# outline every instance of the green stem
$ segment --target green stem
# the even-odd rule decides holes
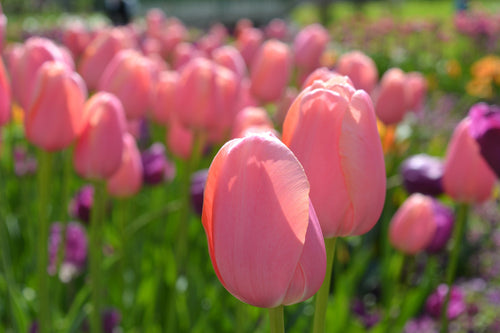
[[[283,333],[285,332],[284,327],[284,318],[283,311],[284,307],[285,306],[281,305],[276,307],[267,309],[269,313],[270,329],[270,333]]]
[[[243,302],[236,299],[237,304],[236,307],[236,327],[234,331],[237,333],[242,333],[248,331],[245,329],[246,325],[245,324],[247,320],[247,312],[246,310],[247,304]]]
[[[321,333],[325,332],[325,319],[331,280],[333,264],[334,260],[336,238],[329,238],[325,239],[325,243],[327,259],[327,266],[325,278],[322,285],[316,295],[315,308],[314,320],[313,325],[313,333]]]
[[[102,300],[104,296],[101,283],[102,255],[102,230],[105,206],[106,194],[106,184],[102,181],[94,181],[94,196],[93,205],[91,213],[90,234],[90,280],[91,298],[92,310],[90,314],[90,322],[91,332],[96,333],[100,333],[102,329],[101,320]]]
[[[40,166],[38,172],[38,200],[39,208],[36,224],[38,224],[38,241],[37,260],[38,288],[37,292],[39,299],[38,307],[39,333],[47,333],[51,331],[50,316],[49,278],[47,270],[48,262],[48,247],[49,225],[49,210],[50,186],[52,155],[40,149],[38,161]]]
[[[63,175],[62,190],[61,205],[59,215],[59,220],[62,226],[61,231],[61,241],[60,245],[58,249],[57,258],[57,265],[56,274],[59,272],[61,264],[63,263],[65,252],[66,237],[67,219],[68,205],[69,191],[71,178],[71,174],[73,169],[72,160],[72,151],[68,149],[68,150],[62,152],[63,156]]]
[[[448,333],[448,316],[447,316],[452,284],[454,280],[457,268],[460,251],[461,244],[464,238],[465,232],[465,224],[466,224],[469,207],[466,203],[459,204],[456,224],[454,228],[452,237],[453,241],[449,262],[446,273],[446,282],[448,289],[441,313],[441,333]]]
[[[120,236],[120,254],[119,275],[118,279],[119,303],[123,312],[125,308],[124,300],[124,296],[126,288],[126,278],[125,278],[127,267],[127,248],[125,244],[127,244],[127,234],[126,230],[127,226],[127,218],[126,218],[128,211],[128,200],[125,198],[121,198],[116,201],[115,215],[116,213],[116,227],[118,228]]]

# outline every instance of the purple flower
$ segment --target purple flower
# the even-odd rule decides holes
[[[142,152],[141,157],[143,165],[143,179],[146,184],[154,185],[162,182],[165,180],[171,180],[175,175],[175,166],[167,159],[166,154],[165,146],[160,143],[154,143],[150,148]]]
[[[438,331],[437,326],[435,322],[431,317],[428,316],[424,316],[419,318],[413,319],[407,322],[404,328],[404,333],[437,333]]]
[[[28,154],[26,148],[20,146],[16,146],[13,151],[14,169],[15,174],[20,177],[27,175],[32,175],[36,173],[37,167],[37,160],[32,155]]]
[[[435,232],[433,238],[427,247],[426,250],[431,253],[437,253],[441,251],[445,248],[447,243],[451,236],[454,224],[454,216],[453,211],[449,208],[443,205],[436,200],[434,200],[432,205],[434,213],[435,220],[437,227]]]
[[[104,311],[102,315],[102,322],[103,332],[106,333],[112,333],[114,332],[116,327],[120,324],[121,320],[121,315],[119,311],[115,309],[111,308],[104,310]]]
[[[85,267],[87,256],[87,251],[88,247],[86,233],[84,227],[80,224],[76,222],[70,222],[66,227],[66,241],[64,251],[64,256],[59,273],[60,279],[64,282],[68,282]],[[57,261],[59,248],[62,240],[62,225],[57,222],[52,224],[49,239],[49,264],[48,271],[50,275],[55,275],[57,271]]]
[[[352,304],[351,307],[352,312],[357,315],[357,316],[366,328],[370,328],[374,326],[379,322],[381,318],[379,313],[371,311],[368,310],[364,302],[358,299],[355,299]]]
[[[191,195],[191,200],[192,206],[196,213],[200,215],[202,214],[203,203],[204,193],[205,186],[208,174],[208,169],[203,169],[205,170],[200,170],[194,173],[191,177],[191,189],[190,187]]]
[[[442,183],[443,167],[443,163],[440,159],[424,154],[419,154],[407,158],[402,164],[400,168],[400,172],[403,179],[403,184],[406,190],[411,194],[416,192],[433,196],[437,196],[443,192]]]
[[[428,297],[425,308],[427,313],[431,316],[435,318],[440,318],[442,308],[448,291],[448,287],[445,283],[438,286],[435,292]],[[463,293],[459,287],[453,286],[451,290],[450,299],[449,301],[447,315],[449,320],[457,318],[461,314],[465,312],[466,308],[465,298]]]
[[[469,111],[469,116],[471,120],[470,131],[471,136],[479,143],[481,154],[488,164],[498,177],[500,177],[500,107],[495,105],[489,105],[485,103],[480,103],[473,105]]]
[[[91,210],[93,203],[94,189],[92,185],[85,185],[79,190],[75,196],[71,201],[69,205],[69,214],[74,218],[76,218],[84,222],[88,223],[90,219],[91,214]]]

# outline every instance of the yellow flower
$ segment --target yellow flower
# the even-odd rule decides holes
[[[469,95],[478,97],[483,98],[488,98],[492,97],[493,92],[491,82],[491,78],[486,78],[476,77],[467,83],[466,90]]]
[[[455,59],[451,59],[446,62],[446,71],[449,77],[453,78],[457,78],[461,75],[462,71],[460,63]]]
[[[491,55],[489,55],[480,59],[474,63],[471,67],[471,74],[476,78],[487,78],[491,79],[495,78],[500,75],[500,57]]]
[[[11,111],[12,111],[12,119],[14,123],[18,124],[22,124],[24,121],[24,111],[17,103],[13,103]]]

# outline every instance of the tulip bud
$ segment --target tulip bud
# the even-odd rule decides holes
[[[25,122],[26,137],[30,142],[43,149],[49,151],[55,151],[63,149],[67,147],[79,136],[83,129],[84,123],[84,116],[83,114],[84,104],[87,97],[87,91],[84,83],[82,79],[77,73],[70,69],[64,63],[51,61],[43,64],[39,70],[34,82],[34,89],[30,106],[26,109]]]
[[[323,53],[330,38],[328,31],[320,24],[312,24],[302,29],[297,35],[294,41],[293,46],[294,61],[297,67],[307,70],[309,72],[319,67],[322,54]]]
[[[272,135],[252,135],[239,139],[231,140],[224,145],[213,160],[209,170],[204,196],[202,221],[207,237],[209,252],[214,269],[219,279],[226,289],[237,298],[251,305],[262,307],[275,307],[281,304],[288,305],[303,301],[316,293],[323,281],[326,269],[326,257],[324,243],[319,224],[309,197],[309,183],[302,167],[295,156],[285,145]]]
[[[124,145],[121,166],[108,181],[107,186],[108,193],[113,196],[121,198],[132,196],[139,192],[142,185],[143,175],[143,167],[140,153],[137,147],[135,140],[131,134],[127,133],[123,137]]]
[[[167,22],[166,28],[164,29],[160,37],[162,48],[162,56],[167,59],[171,54],[174,49],[181,43],[187,40],[189,33],[188,31],[181,21],[175,18],[170,18]]]
[[[407,110],[418,111],[422,108],[424,101],[427,89],[427,82],[425,78],[421,73],[417,72],[411,72],[406,75],[407,84],[406,82],[407,88]]]
[[[164,144],[158,143],[154,143],[150,148],[142,152],[141,157],[143,168],[143,179],[146,184],[155,185],[160,183],[166,180],[170,180],[174,178],[175,174],[175,167],[167,158]]]
[[[167,134],[166,141],[170,152],[171,152],[176,156],[188,161],[192,154],[193,142],[194,138],[193,133],[191,129],[187,128],[174,117],[171,120],[169,128]]]
[[[373,91],[378,79],[378,71],[375,63],[371,58],[360,51],[353,51],[344,54],[340,57],[336,66],[338,73],[349,77],[352,81],[355,88],[364,90],[369,94]]]
[[[407,109],[406,84],[406,78],[404,72],[398,68],[390,68],[382,77],[380,84],[376,93],[377,97],[375,99],[375,111],[378,118],[386,125],[396,124],[402,121],[406,113]]]
[[[258,51],[262,44],[264,39],[263,34],[259,29],[253,28],[245,28],[238,34],[236,42],[236,47],[239,51],[249,69],[253,66],[254,59]]]
[[[323,233],[325,238],[340,236],[359,235],[366,233],[375,225],[381,213],[385,201],[386,183],[386,176],[383,152],[377,128],[375,115],[370,97],[362,90],[356,90],[347,82],[348,78],[338,77],[327,82],[317,81],[300,93],[290,108],[283,124],[283,141],[295,154],[304,167],[311,186],[311,200],[316,209]],[[362,168],[363,164],[371,168]]]
[[[46,38],[32,37],[27,40],[14,56],[11,69],[12,89],[13,96],[24,110],[28,108],[32,99],[32,95],[35,88],[35,80],[34,80],[40,67],[47,61],[59,61],[66,64],[69,69],[74,69],[74,64],[54,42]]]
[[[231,70],[234,72],[238,80],[241,80],[246,74],[246,66],[244,61],[241,55],[235,47],[231,46],[225,46],[215,49],[212,55],[214,62]]]
[[[276,39],[284,41],[286,38],[287,40],[288,30],[287,24],[284,20],[277,18],[273,18],[267,25],[265,29],[265,34],[267,39]]]
[[[430,243],[434,236],[437,226],[434,215],[432,198],[417,193],[410,196],[397,211],[390,222],[389,231],[389,239],[392,245],[397,249],[407,254],[415,254],[424,250]]]
[[[100,78],[112,58],[120,51],[131,47],[133,44],[130,38],[124,29],[118,28],[112,28],[114,29],[101,31],[89,44],[84,51],[79,65],[78,72],[81,74],[87,85],[89,90],[93,90],[97,88],[99,83]]]
[[[480,148],[477,142],[470,134],[471,119],[467,117],[460,122],[455,129],[447,149],[444,165],[443,184],[444,191],[456,201],[470,203],[478,203],[486,201],[491,197],[493,188],[496,180],[496,176],[483,158],[480,153]]]
[[[82,22],[76,21],[78,22],[71,22],[69,26],[65,27],[63,31],[62,41],[72,54],[73,58],[77,59],[81,56],[85,49],[91,41],[91,34],[85,27]]]
[[[443,191],[442,185],[443,167],[443,162],[438,158],[423,154],[419,154],[407,158],[402,164],[400,168],[401,175],[403,180],[403,184],[408,193],[412,194],[416,192],[432,196],[440,195]]]
[[[119,168],[122,162],[123,144],[123,136],[126,132],[126,124],[124,112],[121,103],[114,95],[104,92],[99,92],[91,97],[86,103],[84,112],[87,120],[85,127],[81,135],[78,139],[74,152],[74,163],[75,169],[80,176],[89,179],[109,179]]]
[[[479,103],[472,106],[469,112],[469,116],[471,120],[470,133],[479,145],[481,154],[491,168],[496,174],[499,179],[500,177],[500,107],[495,105],[488,105],[484,103]]]
[[[432,239],[428,245],[425,250],[431,253],[438,253],[444,249],[445,249],[446,245],[452,234],[454,223],[454,216],[453,211],[449,208],[441,204],[437,200],[433,200],[432,206],[434,214],[434,218],[436,225],[436,230]]]
[[[267,113],[265,109],[257,107],[248,107],[243,109],[237,114],[233,127],[232,134],[232,138],[236,138],[241,137],[243,132],[250,127],[257,126],[265,128],[265,130],[269,131],[273,130],[273,126],[272,122]]]
[[[10,118],[11,110],[11,88],[10,83],[2,60],[0,57],[0,126],[2,126],[9,122]]]
[[[205,57],[205,54],[196,48],[193,44],[186,42],[182,42],[177,45],[173,51],[172,59],[173,67],[174,69],[180,71],[187,64],[192,60],[199,57]]]
[[[90,221],[91,211],[93,205],[94,189],[92,185],[86,185],[81,188],[76,194],[71,201],[69,205],[69,213],[71,217],[76,218],[83,222],[87,223]]]
[[[283,94],[285,90],[291,74],[292,61],[290,48],[285,44],[277,40],[269,40],[262,45],[257,54],[252,65],[251,72],[251,92],[256,98],[263,102],[270,102],[277,101]]]
[[[169,123],[170,118],[175,111],[177,91],[177,87],[179,80],[179,74],[175,71],[165,71],[160,73],[158,80],[154,86],[151,101],[152,108],[151,109],[152,118],[159,124],[166,125]]]
[[[102,75],[99,82],[99,90],[112,93],[119,98],[122,103],[127,119],[134,119],[142,117],[145,113],[149,105],[150,93],[153,86],[153,80],[155,73],[153,64],[150,60],[134,50],[124,50],[117,53],[108,65]]]
[[[166,23],[166,19],[165,14],[160,8],[154,8],[147,11],[146,16],[146,36],[154,38],[160,38],[162,31],[165,27]]]
[[[340,75],[333,71],[332,71],[325,67],[322,67],[318,68],[312,72],[307,76],[302,84],[302,90],[303,90],[314,83],[314,81],[318,80],[326,82],[335,77]]]

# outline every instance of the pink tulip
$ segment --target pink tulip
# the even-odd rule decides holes
[[[258,106],[259,104],[258,102],[252,94],[250,90],[251,84],[250,79],[246,77],[241,80],[241,82],[240,93],[236,109],[240,110],[248,106]]]
[[[171,53],[176,47],[179,44],[187,40],[189,34],[185,26],[178,19],[172,18],[167,21],[166,27],[160,37],[162,48],[162,56],[167,59]]]
[[[112,28],[114,29],[101,31],[89,44],[84,51],[82,57],[78,70],[84,79],[89,89],[93,90],[97,89],[101,76],[111,60],[119,51],[133,47],[133,42],[124,29],[116,28]]]
[[[264,39],[263,34],[259,29],[253,28],[246,28],[239,33],[236,42],[236,47],[241,54],[247,66],[250,68],[253,66],[254,59],[258,52],[258,51],[262,44]]]
[[[448,145],[444,165],[444,172],[442,181],[445,193],[458,202],[475,203],[481,203],[491,198],[493,189],[496,179],[495,174],[480,154],[480,148],[477,142],[470,134],[470,118],[467,117],[458,124]]]
[[[407,110],[419,111],[422,108],[427,90],[427,82],[425,78],[421,73],[417,72],[411,72],[406,75],[407,85]]]
[[[247,18],[242,18],[238,20],[236,24],[234,34],[237,39],[243,31],[247,29],[253,28],[253,24],[251,20]]]
[[[374,226],[380,215],[384,204],[386,187],[386,176],[384,158],[371,99],[367,93],[362,90],[355,90],[344,78],[344,82],[336,78],[327,82],[317,81],[300,93],[288,111],[283,127],[283,142],[292,150],[303,165],[311,185],[311,200],[315,207],[325,238],[364,234]]]
[[[71,52],[74,59],[77,59],[81,56],[85,49],[91,41],[91,34],[85,27],[82,22],[77,21],[72,23],[67,27],[63,31],[62,42],[69,50]]]
[[[169,124],[169,128],[167,132],[166,142],[170,152],[176,156],[182,159],[187,160],[191,157],[192,153],[194,137],[192,130],[186,127],[178,120],[174,117],[171,117]]]
[[[48,61],[60,61],[66,64],[68,68],[73,69],[74,64],[55,43],[48,39],[37,37],[30,37],[24,44],[20,52],[14,56],[11,69],[12,89],[13,96],[24,110],[27,109],[31,101],[35,83],[34,77],[41,66]]]
[[[172,61],[173,63],[173,68],[180,71],[187,64],[192,60],[198,57],[205,57],[205,55],[192,44],[187,42],[182,42],[177,45],[173,51]]]
[[[98,85],[99,90],[112,93],[119,98],[122,103],[127,118],[132,119],[139,118],[143,116],[148,108],[150,99],[149,94],[153,87],[153,82],[155,74],[155,68],[150,60],[134,50],[124,50],[117,53],[103,72]]]
[[[192,61],[184,67],[180,75],[180,80],[178,85],[176,115],[184,126],[187,126],[193,129],[219,133],[228,131],[234,120],[239,94],[239,82],[233,72],[206,59],[198,58]]]
[[[81,77],[75,72],[68,68],[66,64],[56,61],[50,61],[43,64],[39,70],[34,80],[34,89],[31,102],[26,110],[25,121],[25,130],[27,139],[32,143],[41,148],[48,151],[55,151],[63,149],[67,147],[79,136],[83,129],[84,123],[84,118],[83,114],[84,104],[87,97],[87,90]]]
[[[283,95],[276,105],[276,111],[273,116],[273,121],[280,129],[282,126],[288,111],[290,107],[299,94],[298,90],[294,87],[288,87]]]
[[[364,89],[369,95],[373,90],[377,84],[378,76],[378,71],[375,63],[371,58],[360,51],[352,51],[347,53],[346,53],[339,58],[336,69],[339,74],[348,76],[352,81],[356,89]]]
[[[257,126],[262,128],[266,131],[273,131],[273,126],[272,122],[267,113],[265,109],[260,107],[247,107],[238,112],[233,125],[231,138],[235,138],[242,137],[245,130],[251,127]]]
[[[401,122],[405,115],[407,110],[407,99],[406,77],[403,71],[398,68],[392,68],[385,72],[381,80],[380,85],[376,93],[377,97],[375,99],[375,111],[378,118],[386,125],[392,125]]]
[[[297,35],[294,41],[293,45],[294,61],[297,67],[307,70],[309,72],[319,67],[320,65],[320,60],[323,53],[330,38],[328,31],[320,24],[312,24],[302,29]]]
[[[0,57],[0,126],[5,125],[10,120],[11,106],[11,89],[9,79],[6,72],[2,59]]]
[[[162,35],[162,31],[166,25],[166,20],[165,13],[161,9],[157,8],[149,9],[146,15],[146,36],[154,38],[158,38]]]
[[[121,165],[108,181],[107,186],[108,193],[114,197],[123,198],[132,196],[138,193],[142,185],[143,179],[143,166],[141,160],[141,155],[138,149],[135,141],[132,135],[126,133],[123,137],[123,151]]]
[[[302,90],[303,90],[314,83],[314,81],[318,80],[326,82],[335,77],[339,77],[339,74],[325,67],[320,67],[315,70],[308,75],[303,81],[302,86]]]
[[[74,152],[73,160],[75,169],[80,176],[89,179],[109,179],[119,168],[122,162],[123,142],[123,137],[126,132],[126,124],[124,111],[119,99],[110,93],[103,92],[99,92],[94,95],[86,102],[84,113],[87,120],[86,125],[81,135],[78,139]]]
[[[265,29],[265,32],[266,38],[271,39],[276,39],[281,40],[283,41],[287,39],[288,31],[287,23],[283,20],[278,18],[273,18],[267,25]]]
[[[175,111],[177,88],[179,80],[179,74],[175,71],[165,71],[160,73],[158,80],[155,86],[154,85],[151,101],[152,118],[160,124],[167,125],[171,116]]]
[[[290,48],[285,44],[277,40],[269,40],[263,44],[255,58],[251,70],[251,91],[254,96],[263,102],[271,102],[279,100],[284,92],[290,78],[292,66],[292,57]]]
[[[235,47],[227,45],[219,48],[215,50],[212,54],[212,59],[213,57],[214,62],[229,69],[233,71],[239,80],[243,79],[246,74],[246,66],[244,61],[241,55]]]
[[[309,298],[318,290],[324,279],[326,268],[326,254],[319,224],[309,199],[309,183],[302,167],[291,151],[273,135],[252,135],[239,139],[231,140],[222,147],[211,164],[205,189],[202,222],[207,236],[209,251],[214,269],[220,281],[229,292],[242,301],[255,306],[264,307],[273,307],[297,303]]]
[[[397,211],[390,222],[389,231],[389,239],[392,245],[397,249],[407,254],[413,255],[422,251],[429,245],[433,238],[437,228],[437,224],[433,207],[433,198],[421,194],[415,193],[409,197]]]

